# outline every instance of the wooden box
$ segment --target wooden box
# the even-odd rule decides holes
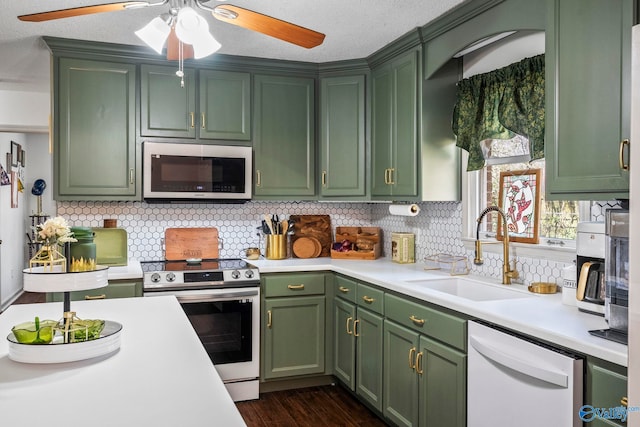
[[[331,257],[337,259],[372,260],[379,258],[381,255],[381,249],[382,241],[380,228],[376,227],[336,227],[335,238],[336,243],[348,240],[354,243],[356,249],[346,252],[339,252],[331,249]],[[364,249],[358,248],[358,240],[361,247],[371,247],[371,249]]]

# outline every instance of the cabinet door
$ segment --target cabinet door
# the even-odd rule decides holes
[[[373,89],[372,112],[373,116],[372,137],[372,196],[383,196],[414,197],[418,195],[418,129],[417,125],[418,111],[418,51],[412,51],[376,70],[373,75]]]
[[[415,365],[417,352],[419,351],[419,334],[388,320],[384,320],[384,353],[383,382],[384,386],[383,393],[383,415],[399,426],[417,426],[419,413],[418,408],[418,378]]]
[[[591,405],[595,408],[603,408],[607,409],[620,407],[622,398],[628,396],[627,391],[627,369],[623,367],[604,362],[589,360],[587,364],[586,383],[586,405]],[[613,427],[627,425],[620,420],[597,418],[591,418],[592,413],[587,415],[589,422],[584,425],[603,427]],[[637,414],[628,414],[633,417]]]
[[[419,418],[421,427],[438,427],[442,426],[455,427],[464,427],[466,423],[466,355],[438,342],[422,336],[420,340],[420,352],[418,370],[420,378],[419,403],[420,411]]]
[[[628,172],[621,169],[619,163],[620,143],[630,136],[630,83],[631,29],[634,17],[634,0],[556,0],[550,2],[546,55],[546,82],[547,98],[545,155],[546,159],[546,190],[548,199],[609,200],[613,198],[628,198]]]
[[[337,298],[334,301],[334,375],[339,379],[353,391],[355,390],[355,362],[356,342],[354,334],[354,324],[356,320],[356,310],[355,305],[341,299]]]
[[[418,174],[417,170],[418,160],[418,130],[417,126],[418,108],[418,52],[413,51],[395,61],[393,66],[394,78],[394,142],[392,150],[393,168],[390,176],[392,183],[392,195],[409,197],[418,195]]]
[[[388,184],[388,172],[392,165],[393,117],[393,74],[390,65],[386,65],[374,71],[372,78],[372,163],[372,175],[371,179],[372,191],[372,196],[386,196],[391,194],[391,188]]]
[[[136,195],[135,95],[136,65],[67,58],[59,58],[54,77],[56,108],[54,112],[55,121],[54,138],[54,183],[56,200],[100,199],[105,200],[134,200]]]
[[[254,79],[254,125],[255,179],[254,196],[277,196],[282,197],[311,196],[315,195],[315,133],[314,80],[310,78],[256,75]]]
[[[383,363],[382,365],[384,346],[383,321],[383,317],[360,307],[357,308],[357,323],[355,327],[355,333],[357,334],[356,365],[356,393],[378,411],[382,412],[383,380]]]
[[[269,298],[265,299],[265,310],[266,316],[265,323],[263,364],[264,368],[263,378],[269,379],[312,374],[321,374],[325,372],[325,296],[311,296],[309,297]]]
[[[251,139],[250,73],[230,72],[207,70],[199,70],[199,97],[200,101],[199,134],[201,138],[233,140],[240,140],[247,141]]]
[[[320,172],[321,182],[320,193],[322,197],[341,196],[365,196],[365,76],[332,77],[322,79],[320,93]]]
[[[141,120],[140,131],[142,136],[171,137],[195,138],[197,119],[196,115],[195,90],[196,85],[194,69],[184,69],[184,87],[181,86],[181,79],[176,76],[176,66],[159,66],[142,64],[141,69],[141,101],[140,110]]]
[[[99,299],[125,298],[134,297],[142,297],[142,281],[118,280],[116,281],[109,281],[108,287],[87,290],[83,291],[74,291],[69,294],[72,301]],[[56,293],[47,293],[46,298],[47,302],[58,302],[63,301],[63,293],[58,292]]]

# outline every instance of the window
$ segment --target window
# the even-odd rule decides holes
[[[541,196],[539,216],[539,224],[540,246],[565,247],[575,247],[576,230],[581,210],[588,209],[588,203],[573,201],[546,201],[544,195],[544,179],[545,161],[542,159],[527,163],[493,164],[476,171],[470,172],[463,171],[463,182],[466,182],[466,192],[464,208],[468,226],[467,237],[475,239],[476,228],[477,224],[476,220],[484,208],[494,205],[499,206],[500,171],[540,169],[540,179],[539,188]],[[480,225],[480,238],[494,238],[497,231],[498,214],[488,213]]]

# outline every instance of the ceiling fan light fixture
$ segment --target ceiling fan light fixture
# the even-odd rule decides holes
[[[183,43],[192,44],[200,37],[202,37],[203,33],[208,32],[208,25],[205,19],[195,12],[195,10],[189,7],[183,7],[178,13],[175,26],[176,35]]]
[[[160,17],[156,17],[140,30],[134,32],[139,38],[158,53],[161,54],[164,45],[169,35],[171,29],[167,22]]]
[[[194,59],[198,59],[203,58],[212,54],[219,50],[221,48],[221,44],[208,32],[203,34],[192,44],[194,52]]]

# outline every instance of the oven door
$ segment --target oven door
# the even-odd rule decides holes
[[[145,293],[145,296],[174,295],[182,307],[223,381],[227,382],[244,381],[259,378],[259,287],[251,288],[176,291]]]

